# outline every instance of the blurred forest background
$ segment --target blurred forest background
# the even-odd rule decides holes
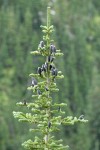
[[[0,150],[22,150],[21,143],[33,136],[28,130],[29,128],[28,124],[23,123],[19,123],[16,119],[13,118],[12,111],[15,110],[21,111],[22,108],[16,106],[16,102],[23,101],[25,98],[28,102],[31,98],[31,93],[27,91],[27,87],[29,82],[29,74],[33,72],[34,74],[36,71],[38,66],[42,64],[43,60],[42,58],[36,57],[30,55],[30,51],[36,50],[40,40],[42,40],[42,35],[40,27],[41,24],[45,25],[46,21],[46,10],[47,6],[51,6],[51,13],[52,23],[55,27],[55,31],[53,36],[56,44],[56,47],[61,49],[64,54],[64,56],[56,61],[57,66],[63,73],[65,77],[63,80],[57,81],[58,86],[60,90],[59,94],[56,95],[55,99],[60,102],[62,101],[67,103],[68,105],[66,112],[66,115],[71,115],[79,117],[82,113],[86,116],[84,117],[90,121],[86,124],[78,124],[74,126],[65,127],[64,125],[61,129],[61,132],[56,136],[59,138],[63,138],[64,142],[70,146],[70,150],[100,150],[100,0],[0,0]]]

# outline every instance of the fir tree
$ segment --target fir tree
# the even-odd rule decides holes
[[[32,99],[33,97],[33,102],[29,103],[25,101],[17,103],[17,105],[22,106],[26,106],[28,109],[28,113],[18,112],[13,111],[14,117],[19,119],[19,121],[32,123],[33,127],[33,128],[29,130],[32,132],[37,132],[39,136],[35,136],[33,141],[30,139],[22,144],[26,149],[31,150],[39,149],[44,150],[63,150],[68,148],[68,145],[64,146],[63,147],[62,140],[62,139],[58,140],[57,141],[54,135],[54,131],[59,131],[61,125],[74,125],[74,123],[79,122],[87,122],[87,120],[85,120],[83,115],[82,114],[79,118],[70,116],[64,117],[64,111],[62,111],[63,107],[66,107],[66,103],[56,103],[55,99],[53,98],[52,97],[52,92],[59,92],[59,90],[57,87],[56,83],[56,79],[61,79],[64,77],[62,73],[62,72],[57,70],[54,60],[58,57],[56,56],[61,56],[63,55],[62,51],[57,49],[52,39],[51,35],[54,30],[54,29],[53,25],[50,25],[50,7],[48,7],[47,10],[47,25],[45,26],[41,26],[42,30],[43,34],[44,32],[43,40],[39,42],[38,50],[30,52],[34,55],[39,55],[43,56],[45,59],[44,65],[43,63],[41,67],[38,67],[36,75],[32,73],[28,76],[30,76],[32,80],[31,85],[28,89],[33,91]]]

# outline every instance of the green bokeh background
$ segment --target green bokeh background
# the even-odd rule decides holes
[[[66,115],[70,114],[71,115],[79,117],[81,114],[85,114],[85,118],[89,120],[88,124],[71,126],[66,127],[62,126],[61,131],[58,135],[56,132],[58,138],[62,138],[66,144],[70,145],[70,150],[100,150],[100,0],[41,0],[0,0],[0,150],[23,150],[21,143],[30,138],[34,137],[34,134],[29,133],[29,125],[24,123],[20,123],[13,118],[12,111],[20,110],[21,108],[16,106],[16,102],[23,101],[21,100],[25,99],[30,102],[31,98],[31,92],[27,91],[27,86],[31,83],[28,75],[32,72],[36,72],[38,66],[42,64],[43,58],[38,57],[34,57],[30,55],[30,51],[36,50],[39,43],[42,38],[42,35],[40,27],[41,24],[45,25],[46,21],[46,12],[47,6],[51,6],[51,21],[55,28],[54,36],[56,47],[61,49],[65,56],[56,60],[56,64],[59,69],[64,73],[65,78],[57,83],[60,90],[59,94],[55,95],[55,100],[61,102],[66,102],[68,105],[66,112]]]

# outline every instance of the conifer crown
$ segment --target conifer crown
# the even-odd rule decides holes
[[[64,115],[63,107],[66,107],[67,103],[56,103],[54,99],[52,97],[52,92],[58,92],[59,90],[56,84],[56,79],[60,79],[64,78],[62,72],[57,69],[55,64],[55,60],[57,56],[61,56],[64,54],[60,51],[62,50],[57,49],[51,36],[54,29],[53,25],[50,25],[50,7],[48,7],[47,10],[47,25],[45,26],[41,26],[43,34],[43,38],[39,43],[38,48],[36,51],[32,51],[31,54],[35,55],[39,55],[44,56],[45,60],[44,64],[43,64],[37,68],[37,73],[32,73],[29,75],[31,78],[31,86],[28,87],[28,90],[32,90],[33,91],[33,95],[32,96],[33,102],[30,103],[25,101],[17,103],[18,106],[26,106],[28,109],[28,113],[18,112],[13,112],[14,117],[19,119],[19,121],[28,122],[34,125],[32,129],[29,130],[32,132],[38,132],[39,136],[35,136],[33,141],[30,139],[22,144],[27,150],[55,150],[63,150],[68,148],[68,144],[67,146],[63,146],[62,141],[62,139],[58,140],[57,141],[55,137],[53,132],[61,130],[59,128],[62,124],[65,125],[74,125],[74,123],[79,122],[86,122],[88,121],[83,118],[85,117],[80,117],[78,118],[70,116],[64,117],[63,113]]]

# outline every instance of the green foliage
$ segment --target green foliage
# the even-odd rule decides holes
[[[42,67],[38,67],[37,72],[37,74],[29,74],[32,78],[32,83],[30,87],[28,87],[28,90],[32,90],[34,95],[31,97],[35,97],[34,102],[30,103],[24,102],[20,102],[16,104],[20,106],[25,106],[29,109],[29,113],[17,112],[14,111],[13,114],[16,119],[17,117],[19,121],[29,122],[30,123],[35,124],[35,128],[30,129],[31,132],[39,132],[39,137],[35,136],[34,141],[30,140],[27,141],[22,144],[25,148],[29,150],[36,149],[43,149],[47,150],[52,149],[57,150],[63,150],[68,148],[68,146],[64,146],[61,144],[62,140],[55,140],[54,135],[53,137],[54,131],[59,131],[59,126],[62,125],[74,125],[74,123],[79,122],[87,122],[87,120],[84,120],[84,116],[83,115],[78,118],[70,116],[64,117],[63,115],[64,111],[62,111],[62,107],[67,105],[64,103],[56,103],[54,99],[52,99],[52,92],[58,92],[59,90],[57,87],[56,83],[56,79],[60,79],[64,77],[62,74],[62,72],[57,69],[55,65],[54,61],[57,55],[58,56],[64,55],[60,52],[61,51],[56,49],[55,45],[53,44],[54,42],[51,36],[51,34],[54,30],[53,26],[51,25],[50,24],[50,9],[48,6],[47,13],[47,26],[41,26],[42,30],[43,34],[44,32],[43,40],[42,42],[41,40],[37,51],[31,53],[35,55],[39,54],[45,57],[46,60]]]
[[[28,79],[28,73],[32,71],[32,70],[36,71],[37,67],[41,65],[44,61],[44,57],[40,57],[36,56],[33,59],[29,54],[32,49],[37,50],[37,44],[41,37],[41,32],[39,27],[41,24],[45,24],[45,11],[46,6],[51,6],[52,21],[54,25],[54,29],[53,36],[56,40],[55,45],[63,50],[64,56],[62,57],[58,57],[54,60],[56,67],[60,69],[63,73],[65,77],[63,80],[57,80],[57,84],[60,92],[53,92],[52,96],[56,103],[63,103],[67,103],[67,107],[63,107],[62,109],[65,113],[64,116],[70,115],[79,117],[80,114],[84,114],[85,117],[88,118],[89,122],[86,126],[83,124],[77,124],[73,126],[62,126],[60,132],[55,132],[55,136],[59,139],[62,138],[65,145],[67,143],[70,147],[70,149],[77,150],[99,150],[100,144],[99,139],[99,129],[100,123],[99,118],[100,114],[99,109],[100,103],[99,105],[100,99],[99,95],[100,87],[99,83],[100,77],[100,53],[99,49],[100,45],[100,9],[100,0],[91,0],[85,1],[76,0],[78,1],[72,0],[68,1],[64,0],[41,0],[37,1],[35,0],[31,0],[27,2],[27,0],[1,0],[0,3],[0,124],[0,150],[20,150],[24,149],[20,146],[22,142],[29,138],[33,139],[35,134],[28,133],[28,129],[30,124],[19,123],[14,119],[12,115],[12,111],[18,109],[15,105],[16,102],[26,99],[28,103],[31,99],[31,90],[25,90],[30,83],[30,79]],[[22,107],[21,111],[26,111],[27,107]]]

